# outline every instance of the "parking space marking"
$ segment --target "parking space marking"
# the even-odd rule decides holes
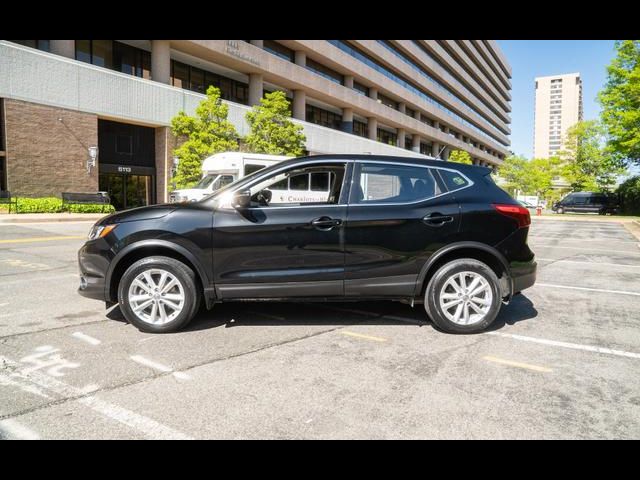
[[[37,282],[58,280],[72,276],[79,278],[78,273],[68,273],[64,274],[46,277],[41,277],[37,278]],[[0,283],[0,287],[4,287],[4,286],[17,284],[27,282],[34,283],[34,278],[27,279],[17,280],[7,282],[3,281]]]
[[[379,342],[385,342],[388,340],[387,339],[379,337],[371,336],[348,331],[344,330],[339,332],[343,335],[345,335],[358,338]]]
[[[536,282],[535,286],[549,287],[556,288],[575,290],[586,291],[591,291],[603,293],[609,293],[627,295],[636,296],[640,296],[640,292],[635,292],[615,290],[600,289],[594,288],[582,287],[561,285],[544,283]]]
[[[606,266],[621,267],[640,268],[640,265],[633,265],[613,263],[603,262],[596,262],[580,261],[560,259],[556,259],[536,257],[537,260],[545,261],[549,261],[557,263],[561,262],[564,263],[571,263],[580,264],[597,265]]]
[[[174,377],[185,380],[190,379],[188,375],[182,372],[174,372],[172,368],[162,364],[156,362],[139,355],[130,356],[131,360],[140,364],[159,371],[167,373],[171,373]]]
[[[10,239],[0,240],[0,244],[22,243],[39,242],[49,241],[66,240],[70,240],[85,239],[85,236],[51,236],[49,237],[33,237],[18,239]]]
[[[609,249],[604,249],[581,247],[574,247],[562,246],[547,244],[539,244],[534,246],[534,248],[556,248],[561,249],[580,250],[584,250],[592,252],[605,252],[611,254],[613,250]],[[614,253],[622,255],[640,255],[640,252],[636,252],[625,250],[616,250]]]
[[[490,355],[482,357],[483,359],[494,363],[526,369],[534,371],[547,373],[553,371],[552,369],[545,367],[530,364],[508,360],[493,356]]]
[[[542,237],[544,236],[529,235],[528,239],[533,240],[560,240],[564,242],[604,242],[609,243],[613,242],[620,243],[632,243],[637,244],[638,242],[634,240],[618,240],[614,238],[605,238],[607,237],[600,238],[590,238],[586,239],[578,238],[571,239],[561,236],[554,237],[550,236]]]
[[[86,396],[88,390],[75,387],[36,370],[27,373],[16,370],[15,374],[46,390],[68,399],[77,397],[76,401],[105,416],[136,430],[149,439],[192,439],[188,435],[162,424],[150,418],[111,403],[101,400],[94,396]],[[17,369],[20,364],[6,357],[0,356],[0,364],[4,364],[4,368],[11,369]]]
[[[8,418],[0,421],[0,439],[21,440],[38,440],[41,438],[37,433],[18,422],[12,419]]]
[[[498,332],[485,332],[484,335],[493,335],[528,342],[571,349],[587,351],[597,353],[606,354],[631,358],[640,359],[640,353],[629,352],[602,347],[572,343],[525,336],[514,334],[510,334]]]
[[[95,338],[78,331],[71,334],[74,337],[84,341],[92,345],[98,345],[102,342],[101,341]]]

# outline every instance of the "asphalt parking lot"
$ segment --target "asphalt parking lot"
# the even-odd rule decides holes
[[[422,307],[391,303],[299,304],[242,303],[221,305],[198,316],[186,331],[168,335],[144,334],[124,322],[116,310],[106,313],[103,304],[79,296],[76,256],[91,223],[0,225],[0,438],[319,438],[580,438],[640,438],[640,242],[620,223],[534,217],[529,241],[539,260],[538,283],[503,308],[491,332],[465,336],[441,334],[427,321]]]

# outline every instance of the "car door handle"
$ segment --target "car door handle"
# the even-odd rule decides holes
[[[453,216],[449,216],[443,215],[436,213],[425,216],[422,220],[426,225],[438,227],[450,222],[454,220]]]
[[[315,228],[319,230],[326,231],[330,230],[334,227],[342,224],[342,219],[333,219],[329,217],[324,216],[318,218],[311,221],[311,225]]]

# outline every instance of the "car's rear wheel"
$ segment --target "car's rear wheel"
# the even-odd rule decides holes
[[[484,330],[495,320],[501,305],[501,297],[498,278],[491,268],[482,262],[469,258],[455,260],[445,264],[438,269],[429,282],[425,290],[425,299],[424,303],[427,313],[436,326],[444,331],[452,333],[476,333]]]
[[[200,302],[200,295],[194,272],[182,262],[169,257],[155,256],[141,259],[131,265],[125,272],[120,281],[118,291],[118,297],[121,310],[126,319],[142,331],[155,333],[174,332],[186,326],[198,310]]]

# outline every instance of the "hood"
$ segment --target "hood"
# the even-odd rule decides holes
[[[103,225],[135,221],[153,219],[164,217],[179,207],[175,204],[160,204],[144,207],[140,207],[118,212],[107,216],[101,219],[98,224]]]

